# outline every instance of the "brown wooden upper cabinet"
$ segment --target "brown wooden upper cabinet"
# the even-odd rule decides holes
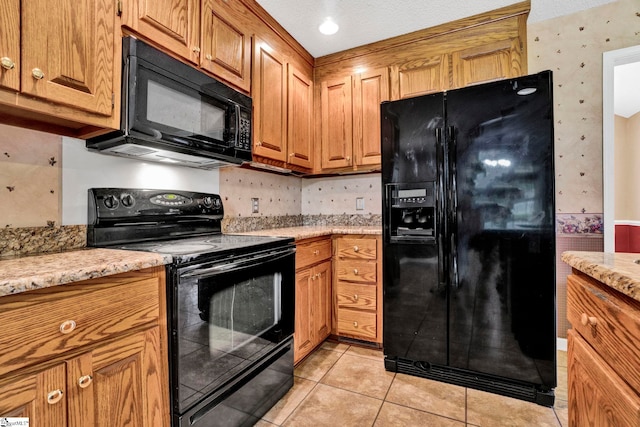
[[[521,63],[521,46],[519,38],[515,38],[492,42],[479,46],[456,51],[450,55],[453,74],[453,88],[459,88],[470,85],[483,83],[500,79],[519,76],[521,72],[520,61]]]
[[[124,25],[163,49],[171,52],[213,74],[217,77],[248,93],[251,87],[251,38],[247,23],[252,18],[248,9],[240,1],[208,0],[131,0],[129,8],[124,11]]]
[[[123,12],[123,24],[158,45],[195,64],[199,63],[200,53],[200,0],[130,0],[122,3],[125,8]]]
[[[283,166],[296,166],[306,169],[312,169],[312,106],[313,94],[312,73],[310,69],[306,71],[289,62],[286,55],[262,39],[255,36],[254,42],[252,96],[254,105],[254,155],[278,162]]]
[[[380,156],[380,103],[389,99],[389,80],[388,69],[384,67],[347,76],[324,80],[320,83],[321,99],[321,114],[320,118],[321,136],[321,170],[339,168],[351,168],[355,170],[379,167],[381,161]]]
[[[3,3],[3,10],[0,14],[0,66],[0,87],[9,90],[0,92],[0,109],[8,116],[16,115],[21,120],[39,117],[54,124],[56,117],[68,127],[78,129],[82,135],[84,125],[111,126],[114,118],[119,115],[114,113],[115,25],[116,16],[114,2],[110,0],[36,0],[24,1],[11,0]],[[73,135],[74,131],[64,133]]]

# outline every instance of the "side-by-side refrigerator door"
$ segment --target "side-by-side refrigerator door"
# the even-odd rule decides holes
[[[401,359],[446,365],[447,351],[447,320],[446,285],[443,280],[443,251],[439,241],[445,234],[442,218],[443,134],[443,93],[424,96],[386,103],[381,106],[382,148],[383,225],[383,286],[384,290],[383,309],[383,345],[386,358],[385,365],[388,370],[396,371],[396,365]]]
[[[447,179],[451,194],[450,228],[452,257],[450,267],[452,274],[450,293],[450,366],[551,387],[555,386],[555,268],[553,122],[550,71],[538,74],[450,91],[446,94],[447,112],[447,134],[450,174]]]

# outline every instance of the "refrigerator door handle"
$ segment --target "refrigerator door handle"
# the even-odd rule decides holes
[[[450,282],[453,289],[459,288],[457,257],[458,259],[457,248],[457,222],[462,218],[458,218],[457,199],[457,172],[456,168],[457,162],[456,150],[455,127],[450,125],[447,129],[448,142],[447,146],[448,166],[448,202],[450,241],[451,254],[450,261]]]

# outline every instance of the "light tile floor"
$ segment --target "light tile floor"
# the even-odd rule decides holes
[[[383,352],[339,343],[325,342],[322,346],[295,368],[294,387],[255,425],[259,427],[280,426],[332,426],[383,427],[387,426],[474,427],[510,426],[515,427],[568,427],[566,352],[558,351],[558,383],[555,407],[549,408],[516,399],[402,374],[384,371]]]

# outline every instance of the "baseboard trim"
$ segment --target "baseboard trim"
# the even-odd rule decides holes
[[[564,351],[566,352],[567,350],[567,339],[565,338],[559,338],[558,336],[557,341],[557,350]]]

